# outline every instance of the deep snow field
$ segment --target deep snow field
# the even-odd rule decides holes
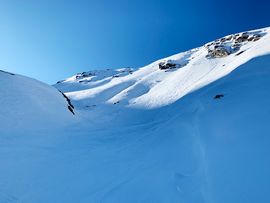
[[[100,202],[117,203],[141,202],[152,203],[270,203],[270,91],[270,27],[235,35],[230,35],[201,47],[160,60],[139,69],[130,68],[112,69],[79,73],[52,86],[40,82],[26,77],[5,72],[0,73],[0,203],[96,203]],[[75,112],[74,116],[69,108]]]

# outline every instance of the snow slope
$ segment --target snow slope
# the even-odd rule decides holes
[[[59,91],[52,87],[35,80],[22,76],[2,71],[0,71],[0,117],[1,123],[0,132],[4,131],[11,132],[15,130],[19,131],[32,130],[39,126],[39,128],[48,129],[52,126],[58,125],[62,125],[69,120],[72,122],[73,119],[67,107],[68,105],[66,100]]]
[[[167,105],[176,101],[185,95],[210,83],[228,74],[242,64],[255,57],[269,53],[270,40],[270,36],[265,34],[270,32],[269,29],[270,28],[245,32],[244,34],[248,33],[251,36],[259,34],[263,37],[256,41],[245,41],[241,43],[236,43],[236,40],[231,39],[220,43],[226,47],[232,49],[235,45],[239,46],[227,57],[209,59],[207,47],[213,43],[209,43],[204,46],[157,61],[136,71],[128,69],[121,69],[117,70],[110,75],[111,70],[98,72],[90,72],[76,75],[55,85],[59,89],[65,92],[72,100],[79,102],[81,107],[103,103],[120,103],[126,106],[141,108],[155,108]],[[162,70],[159,69],[159,62],[170,60],[179,65],[184,64],[181,68]],[[230,35],[223,38],[225,39],[234,36]],[[243,33],[238,34],[240,37]],[[71,86],[77,88],[69,88]]]
[[[270,201],[269,193],[270,183],[270,147],[270,128],[269,124],[270,116],[270,59],[269,28],[251,32],[264,34],[258,41],[245,41],[235,50],[225,57],[209,58],[207,45],[193,50],[160,60],[138,70],[129,68],[115,70],[93,71],[79,74],[54,85],[68,96],[75,107],[75,116],[68,110],[67,103],[61,94],[54,88],[25,77],[0,74],[1,79],[6,81],[0,85],[15,93],[5,102],[1,100],[1,105],[5,105],[6,112],[14,112],[13,116],[6,113],[0,125],[2,129],[10,129],[10,121],[16,119],[29,124],[33,128],[24,133],[24,126],[12,126],[13,132],[0,132],[0,202],[47,203],[63,202],[68,203],[125,202],[174,203],[182,202],[193,203],[218,203],[239,202],[252,203],[257,202],[266,203]],[[11,102],[11,98],[18,98],[17,93],[25,95],[17,101],[28,103],[32,107],[31,111]],[[166,61],[177,66],[164,70],[159,69],[160,62]],[[0,92],[1,98],[9,96],[3,87]],[[226,41],[225,49],[230,49],[233,45]],[[37,94],[42,88],[44,95]],[[42,111],[43,106],[51,107]],[[46,126],[50,120],[50,129]],[[10,104],[15,107],[14,111]]]

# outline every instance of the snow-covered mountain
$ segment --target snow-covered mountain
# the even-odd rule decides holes
[[[84,72],[59,82],[52,87],[29,78],[4,72],[0,72],[0,188],[0,202],[53,203],[128,202],[158,202],[217,203],[239,202],[252,203],[257,202],[268,203],[270,189],[270,147],[270,106],[270,27],[226,36],[195,49],[162,59],[140,69],[128,68]]]
[[[109,104],[119,103],[120,105],[143,108],[155,108],[167,105],[175,102],[185,95],[210,83],[228,74],[242,64],[255,57],[268,53],[270,40],[269,36],[267,35],[268,29],[263,29],[233,35],[229,35],[200,47],[157,61],[136,71],[130,68],[119,69],[117,70],[93,71],[80,73],[57,84],[56,87],[65,92],[73,100],[79,103],[78,107],[82,108],[86,105]]]

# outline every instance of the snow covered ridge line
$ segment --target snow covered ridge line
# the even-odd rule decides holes
[[[69,98],[63,93],[60,91],[59,91],[65,99],[67,103],[67,107],[70,112],[74,115],[75,115],[74,108],[74,107],[71,102]],[[0,73],[2,73],[12,76],[18,76],[14,78],[16,79],[14,80],[19,80],[17,81],[15,81],[19,83],[21,81],[18,81],[22,78],[25,80],[26,79],[27,81],[27,78],[23,76],[17,75],[13,73],[1,70],[0,69]],[[10,83],[13,80],[9,80]],[[29,81],[31,80],[29,77]],[[49,87],[51,88],[50,85]],[[6,77],[5,79],[7,79]],[[41,89],[40,91],[42,91]]]
[[[57,83],[55,87],[66,94],[74,104],[76,109],[87,109],[86,106],[95,106],[95,108],[101,105],[112,105],[147,109],[156,108],[171,104],[187,94],[192,92],[220,78],[225,76],[235,69],[253,58],[270,53],[270,45],[269,28],[255,30],[229,35],[206,44],[203,46],[162,59],[144,67],[138,69],[126,68],[113,70],[113,69],[86,72],[80,73],[72,77]]]
[[[0,72],[11,75],[15,75],[16,74],[12,73],[6,71],[0,70]]]
[[[68,123],[73,122],[74,118],[69,108],[70,104],[68,102],[58,90],[51,86],[31,78],[3,71],[0,71],[0,118],[2,127],[0,129],[0,136],[4,133],[12,134],[16,135],[22,131],[32,131],[32,129],[49,129],[55,126],[59,127],[64,126]]]

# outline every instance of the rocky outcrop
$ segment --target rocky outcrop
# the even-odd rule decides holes
[[[164,61],[159,63],[159,68],[160,70],[173,69],[178,67],[178,64],[175,63],[170,60],[166,61]]]
[[[69,105],[67,105],[70,112],[74,115],[75,115],[74,108],[74,107],[71,102],[71,101],[64,93],[59,90],[59,91],[63,96],[66,100],[68,104]]]
[[[227,49],[227,47],[220,45],[216,45],[214,49],[209,49],[208,52],[208,57],[219,58],[228,56],[231,53],[230,50]]]
[[[95,73],[89,72],[83,72],[81,73],[77,73],[76,78],[77,79],[82,79],[86,77],[95,76]]]
[[[167,61],[163,61],[158,64],[160,70],[164,70],[173,69],[184,67],[186,64],[187,66],[188,61],[186,61],[182,63],[176,61],[170,60],[165,60]]]
[[[225,57],[233,53],[237,53],[243,45],[247,43],[252,42],[258,41],[260,38],[266,34],[261,31],[258,31],[254,32],[250,31],[252,32],[245,32],[227,36],[214,41],[205,45],[206,50],[207,48],[208,54],[205,56],[208,58],[220,58]],[[235,55],[239,55],[241,54],[237,54]]]

